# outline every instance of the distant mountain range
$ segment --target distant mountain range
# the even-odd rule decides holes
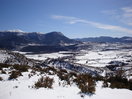
[[[101,43],[102,42],[115,43],[117,42],[122,43],[132,43],[132,37],[125,37],[117,38],[105,36],[100,36],[102,37],[94,37],[84,38],[80,38],[76,39],[76,40],[84,42],[97,42]]]
[[[64,45],[78,43],[76,42],[78,41],[70,39],[65,36],[60,32],[52,32],[44,34],[36,32],[27,33],[27,32],[11,31],[1,31],[0,34],[0,48],[6,48],[4,49],[14,50],[12,49],[16,50],[29,51],[43,51],[47,49],[54,50],[63,50],[65,49],[61,47]]]
[[[45,33],[32,32],[14,31],[0,31],[0,48],[5,49],[12,50],[16,50],[28,52],[34,52],[38,53],[42,52],[54,52],[61,51],[74,50],[78,48],[78,44],[80,44],[82,42],[106,42],[113,43],[117,42],[126,43],[132,43],[132,37],[124,37],[120,38],[106,37],[105,36],[92,38],[87,38],[75,39],[71,39],[65,36],[60,32],[55,32]]]

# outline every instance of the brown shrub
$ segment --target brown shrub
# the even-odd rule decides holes
[[[81,91],[82,93],[93,94],[95,93],[95,88],[96,84],[94,78],[93,80],[92,76],[85,74],[81,74],[79,75],[78,75],[76,80],[75,81],[78,87]]]
[[[13,68],[20,71],[20,72],[24,72],[28,71],[29,67],[30,66],[24,65],[13,65]]]
[[[46,77],[42,77],[39,79],[38,80],[35,84],[35,88],[42,88],[40,87],[48,88],[52,88],[52,87],[54,80],[52,78]]]
[[[22,76],[21,72],[19,71],[12,71],[10,77],[9,75],[9,80],[14,79],[18,78],[16,77]]]
[[[70,77],[77,77],[77,73],[73,72],[68,73],[72,76]]]
[[[0,70],[2,70],[2,68],[7,68],[11,65],[0,63]]]
[[[6,73],[2,68],[1,72],[2,74],[6,74]]]
[[[2,79],[4,78],[0,77],[0,81],[4,80]]]

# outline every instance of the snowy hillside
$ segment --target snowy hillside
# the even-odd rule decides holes
[[[96,81],[95,92],[94,94],[83,94],[76,84],[76,83],[73,82],[69,84],[67,82],[65,79],[63,80],[59,77],[62,77],[56,73],[54,75],[53,69],[47,72],[35,71],[34,70],[34,69],[29,68],[28,71],[24,72],[20,72],[22,73],[22,76],[19,76],[15,79],[8,80],[8,79],[10,76],[10,72],[14,70],[10,69],[10,67],[8,68],[2,68],[6,73],[2,74],[1,72],[0,77],[4,80],[0,81],[0,99],[30,99],[28,98],[37,99],[35,98],[44,99],[42,98],[49,99],[84,99],[82,98],[89,99],[111,99],[111,97],[114,99],[120,98],[121,99],[125,99],[123,98],[130,99],[131,99],[132,91],[131,91],[127,89],[116,89],[106,88],[102,87],[103,83],[102,81]],[[53,83],[52,88],[45,88],[43,87],[35,89],[35,83],[42,77],[48,77],[54,80]],[[77,77],[73,76],[72,75],[72,79],[74,79]],[[65,70],[65,75],[67,74]],[[64,69],[62,72],[64,73]],[[59,71],[58,69],[57,71]]]
[[[15,65],[13,64],[26,65],[33,66],[37,64],[39,61],[33,60],[34,59],[29,59],[23,55],[21,54],[12,52],[8,50],[1,50],[0,48],[0,63],[9,64]]]

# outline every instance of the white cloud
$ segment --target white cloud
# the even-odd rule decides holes
[[[132,13],[132,7],[125,7],[121,8],[124,12],[128,13]]]
[[[6,30],[9,32],[25,32],[19,29],[15,29],[13,30]]]
[[[102,11],[102,13],[112,16],[112,18],[114,18],[118,21],[130,26],[132,26],[132,7],[124,7],[119,9],[113,10],[108,10]]]
[[[52,17],[53,19],[64,20],[68,23],[71,24],[82,23],[91,25],[97,28],[103,29],[116,31],[120,32],[131,33],[132,35],[132,29],[125,28],[120,26],[111,25],[99,23],[97,22],[89,21],[87,20],[74,17],[67,16],[53,15]]]

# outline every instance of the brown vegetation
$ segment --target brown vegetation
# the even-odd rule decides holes
[[[39,78],[37,82],[36,82],[34,87],[37,88],[42,88],[40,87],[48,88],[52,88],[52,87],[54,80],[52,78],[46,77],[41,77],[40,80]]]
[[[9,80],[15,79],[20,76],[22,76],[21,72],[16,70],[17,71],[12,71],[9,77]]]
[[[2,79],[4,78],[0,77],[0,81],[4,80]]]
[[[93,80],[92,76],[85,74],[81,74],[77,76],[76,80],[74,80],[76,83],[78,87],[81,91],[83,93],[90,94],[94,94],[96,89],[95,90],[96,83],[94,79]]]

